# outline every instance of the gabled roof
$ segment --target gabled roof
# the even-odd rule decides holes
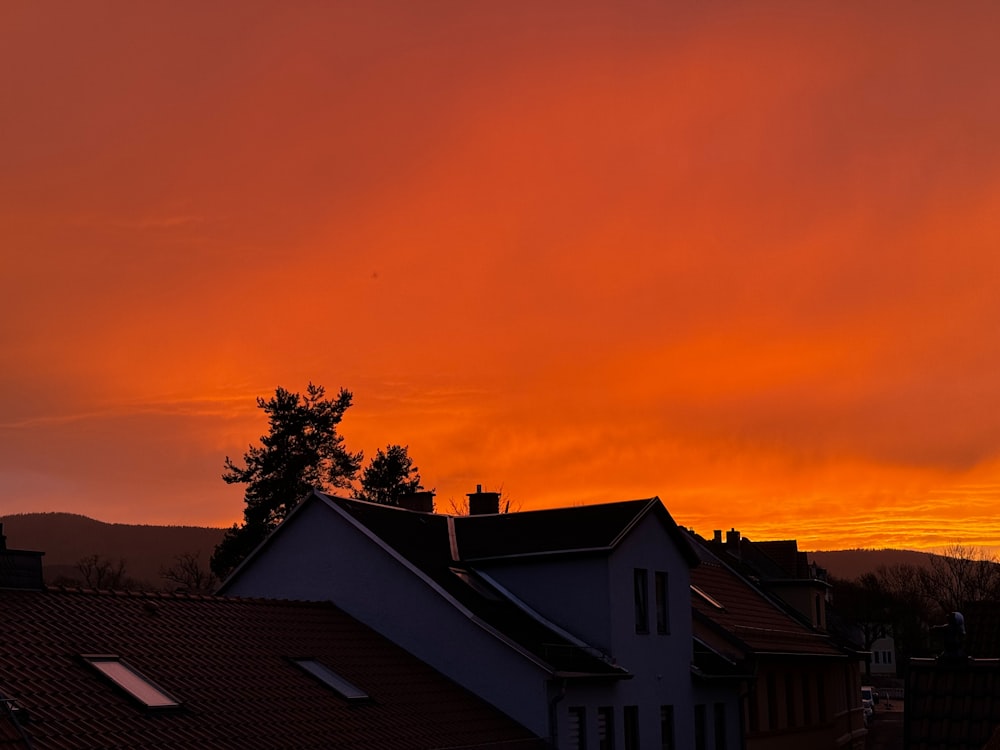
[[[691,581],[693,587],[691,600],[696,632],[700,622],[717,636],[724,633],[732,644],[740,646],[744,656],[751,654],[785,654],[819,656],[843,656],[844,652],[833,644],[827,636],[808,627],[791,615],[752,584],[715,556],[705,546],[697,545],[702,559],[701,564],[692,570]]]
[[[14,701],[30,720],[19,727],[0,709],[0,747],[27,747],[25,735],[33,748],[135,748],[198,747],[251,749],[356,747],[405,748],[505,747],[514,750],[542,747],[542,742],[501,713],[330,604],[173,595],[51,591],[0,591],[0,695]],[[180,704],[177,708],[145,708],[81,658],[86,654],[116,655]],[[370,699],[349,701],[289,660],[310,657],[361,690]]]
[[[427,578],[456,605],[466,610],[552,672],[563,676],[618,679],[630,677],[629,673],[605,659],[600,652],[560,629],[500,588],[459,554],[464,532],[458,532],[459,521],[488,518],[480,515],[471,519],[411,511],[399,508],[332,496],[317,492],[305,502],[321,501],[347,516],[372,535],[377,541],[403,558],[417,574]]]
[[[474,561],[582,553],[608,553],[619,545],[643,517],[651,514],[657,516],[689,564],[697,564],[697,560],[684,533],[680,531],[658,497],[630,501],[510,513],[456,517],[457,551],[463,560]]]

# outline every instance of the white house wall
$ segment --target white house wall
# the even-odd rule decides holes
[[[610,585],[609,560],[606,554],[565,558],[529,558],[520,562],[511,561],[476,564],[476,569],[483,571],[532,608],[550,621],[606,653],[612,653]]]
[[[584,709],[588,748],[598,747],[597,718],[599,707],[613,707],[616,747],[624,747],[624,706],[638,706],[640,747],[661,747],[660,707],[674,706],[675,748],[694,748],[694,689],[690,670],[693,657],[690,600],[690,568],[658,517],[649,513],[611,554],[534,558],[518,561],[497,561],[477,565],[517,597],[560,626],[606,652],[613,661],[633,674],[633,679],[603,685],[569,685],[558,706],[560,732],[563,737],[573,709]],[[700,689],[699,700],[706,703],[710,724],[715,703],[724,703],[728,748],[738,748],[740,736],[736,690],[732,684]],[[637,567],[648,571],[649,634],[636,634],[632,574]],[[657,634],[654,583],[656,570],[668,573],[669,634]],[[708,737],[714,736],[710,725]]]
[[[226,595],[239,596],[330,601],[490,703],[543,738],[548,734],[547,673],[493,635],[474,623],[405,566],[330,507],[313,500],[288,521],[227,586]]]

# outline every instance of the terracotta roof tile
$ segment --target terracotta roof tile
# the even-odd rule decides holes
[[[908,750],[929,750],[946,747],[952,750],[979,750],[989,743],[1000,723],[1000,661],[993,659],[972,659],[959,663],[951,663],[933,659],[911,659],[905,688],[906,704],[904,719],[904,731]]]
[[[512,742],[511,748],[542,747],[526,730],[330,604],[201,597],[118,594],[55,590],[46,592],[0,591],[0,692],[30,712],[26,729],[36,750],[60,748],[156,748],[199,747],[252,749],[361,747],[398,748],[472,747],[486,743]],[[184,704],[178,710],[144,710],[79,657],[83,654],[116,654]],[[349,702],[289,662],[288,658],[312,656],[367,692],[371,700],[362,704]],[[0,747],[24,747],[11,720],[0,713]]]
[[[725,566],[709,560],[703,560],[702,564],[692,570],[691,579],[693,585],[704,592],[721,605],[721,610],[697,594],[692,595],[692,609],[724,629],[748,647],[759,653],[787,653],[831,656],[843,654],[826,636],[807,627],[786,613],[748,583]]]

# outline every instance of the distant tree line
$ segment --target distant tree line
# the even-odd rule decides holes
[[[145,591],[164,590],[182,591],[189,593],[211,593],[218,583],[218,579],[201,559],[199,553],[189,552],[175,555],[172,564],[161,566],[159,573],[165,584],[157,584],[144,580],[137,580],[128,574],[126,560],[120,557],[116,559],[95,553],[80,558],[75,565],[74,574],[62,574],[52,581],[52,585],[113,591],[141,590]]]
[[[910,657],[934,655],[941,647],[933,638],[935,627],[943,624],[951,612],[961,612],[980,602],[1000,602],[1000,559],[983,549],[956,544],[947,548],[940,554],[929,555],[926,567],[905,562],[880,567],[853,580],[833,579],[833,609],[860,632],[864,649],[869,651],[879,638],[891,635],[896,645],[898,667],[903,668]]]

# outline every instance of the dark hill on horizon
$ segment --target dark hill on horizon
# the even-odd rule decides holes
[[[149,589],[173,589],[173,585],[161,576],[161,570],[172,565],[178,556],[188,554],[196,556],[206,571],[215,547],[223,537],[226,529],[194,526],[165,526],[107,523],[77,514],[62,512],[44,512],[0,516],[9,548],[42,551],[46,583],[53,584],[61,578],[81,578],[77,565],[81,559],[96,555],[115,564],[124,559],[126,577],[134,580],[137,587]],[[849,549],[807,552],[808,558],[827,570],[832,577],[851,580],[881,567],[904,563],[923,567],[929,564],[930,553],[895,549]]]
[[[845,550],[815,551],[807,553],[809,560],[826,569],[832,577],[847,580],[853,580],[866,573],[875,572],[882,566],[889,567],[898,564],[906,564],[921,567],[928,567],[931,553],[910,550],[892,549],[849,549]]]
[[[0,516],[9,549],[44,551],[43,568],[46,584],[52,584],[61,578],[81,578],[77,565],[80,560],[96,554],[115,564],[124,559],[126,577],[135,581],[137,588],[154,590],[174,587],[159,574],[163,568],[173,565],[178,556],[186,554],[195,555],[206,569],[215,547],[223,537],[226,530],[219,528],[188,526],[164,526],[106,523],[82,515],[62,512],[46,512]]]

